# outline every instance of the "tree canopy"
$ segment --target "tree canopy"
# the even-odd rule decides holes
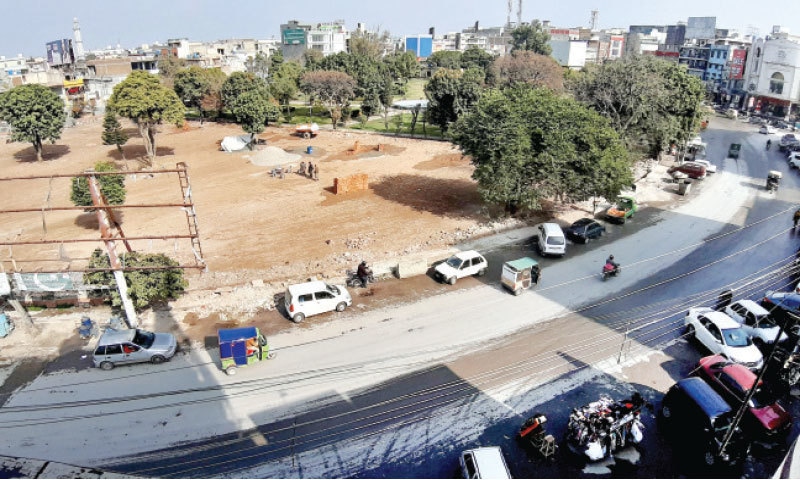
[[[36,84],[25,84],[13,88],[0,94],[0,120],[4,120],[12,127],[11,140],[21,142],[31,142],[33,146],[38,161],[42,160],[43,142],[48,141],[54,143],[60,136],[63,129],[66,116],[64,101],[55,93],[45,86]]]
[[[511,88],[487,91],[472,109],[453,125],[451,133],[453,141],[466,154],[471,156],[475,169],[473,176],[478,182],[481,195],[487,202],[503,204],[512,214],[521,209],[535,209],[540,207],[542,198],[552,198],[558,201],[582,199],[598,196],[613,198],[632,181],[628,155],[617,135],[606,120],[593,111],[570,99],[561,97],[546,89],[538,89],[522,84]]]
[[[529,25],[523,25],[518,27],[511,31],[512,39],[512,51],[523,50],[528,51],[532,51],[541,55],[549,56],[552,52],[552,47],[549,45],[550,35],[544,28],[539,20],[535,20]]]
[[[436,71],[425,87],[425,93],[428,100],[428,114],[431,122],[441,128],[443,132],[447,130],[449,125],[469,110],[472,105],[480,98],[483,87],[484,72],[476,68],[472,68],[465,71],[443,68]]]
[[[538,54],[532,51],[518,50],[509,55],[496,59],[491,66],[493,84],[497,86],[508,86],[520,83],[526,83],[535,87],[544,87],[557,92],[564,91],[564,80],[563,69],[555,60],[550,57]]]
[[[356,81],[349,75],[345,73],[337,71],[329,71],[321,70],[317,71],[306,72],[301,78],[300,83],[301,90],[312,98],[316,99],[326,106],[332,120],[334,130],[341,119],[344,108],[348,106],[351,100],[355,97]]]
[[[158,77],[145,71],[138,70],[133,72],[122,82],[115,86],[108,103],[120,116],[128,118],[135,122],[143,139],[149,161],[152,163],[157,153],[157,126],[165,121],[179,125],[183,123],[184,117],[184,107],[178,97],[172,89],[163,86],[159,81]]]
[[[104,117],[103,126],[103,130],[101,137],[104,145],[115,145],[124,159],[124,153],[122,146],[128,141],[128,136],[124,131],[117,117],[115,110],[107,107]]]
[[[348,45],[348,49],[351,54],[361,55],[375,60],[379,60],[386,50],[386,44],[391,41],[389,32],[380,30],[372,31],[356,30],[351,33]]]
[[[136,309],[143,309],[157,301],[175,300],[183,292],[187,285],[183,270],[178,268],[165,268],[157,270],[133,270],[125,271],[124,275],[128,288],[128,294]],[[134,251],[123,253],[120,257],[121,263],[127,267],[179,267],[178,263],[167,256],[162,254],[148,254]],[[84,281],[88,284],[109,286],[112,299],[112,305],[119,308],[122,304],[115,279],[112,271],[99,271],[84,274]],[[89,268],[111,268],[107,255],[100,249],[96,249],[92,254],[89,263]]]
[[[101,192],[105,198],[109,205],[120,205],[124,204],[126,196],[125,179],[125,175],[99,175],[96,177]],[[84,207],[93,207],[94,204],[91,195],[88,184],[88,179],[84,176],[79,176],[72,179],[71,195],[70,199],[75,206]],[[114,172],[118,170],[113,162],[97,162],[94,167],[94,172]],[[90,211],[95,210],[92,208],[87,208],[86,211]]]
[[[598,65],[588,66],[585,72],[575,75],[568,85],[575,98],[594,109],[609,120],[624,142],[631,148],[639,148],[655,158],[670,141],[680,141],[688,139],[699,126],[704,89],[701,80],[688,74],[684,66],[649,56],[632,56]]]
[[[451,69],[455,70],[461,68],[462,64],[461,62],[462,54],[460,51],[440,50],[441,51],[434,52],[428,57],[427,61],[430,66],[435,67]]]
[[[206,69],[196,66],[192,66],[176,73],[173,80],[173,89],[186,107],[197,108],[200,113],[202,124],[206,112],[219,109],[218,103],[221,87],[227,77],[219,68]]]

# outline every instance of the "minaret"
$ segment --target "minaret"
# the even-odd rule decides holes
[[[75,50],[76,58],[79,62],[85,60],[85,58],[82,40],[79,23],[76,16],[73,20],[73,28],[75,44]]]

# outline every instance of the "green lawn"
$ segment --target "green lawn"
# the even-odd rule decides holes
[[[397,133],[406,134],[411,134],[410,128],[412,115],[408,113],[393,115],[389,118],[389,126],[388,131],[385,127],[383,117],[372,117],[367,123],[363,125],[359,122],[349,122],[348,127],[355,130],[365,130],[393,134]],[[441,130],[436,126],[429,124],[426,125],[426,135],[423,135],[422,124],[419,120],[415,127],[414,134],[415,138],[442,138]]]
[[[427,82],[426,79],[415,78],[409,80],[407,87],[407,93],[403,99],[417,100],[418,99],[426,99],[424,92],[424,88]]]

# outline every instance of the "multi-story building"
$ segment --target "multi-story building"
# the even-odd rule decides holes
[[[775,26],[772,35],[766,38],[753,41],[747,56],[745,71],[747,97],[745,101],[745,108],[759,114],[783,118],[797,116],[800,105],[800,36],[791,35]]]
[[[316,50],[325,56],[347,51],[347,42],[349,38],[349,33],[342,20],[327,23],[311,24],[300,24],[296,19],[280,26],[281,34],[281,44],[280,48],[284,58],[297,60],[301,59],[306,50]]]

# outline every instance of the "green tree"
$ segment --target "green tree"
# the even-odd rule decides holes
[[[384,62],[387,66],[393,78],[400,82],[405,83],[408,79],[416,77],[419,75],[419,65],[413,52],[409,51],[405,51],[401,53],[398,52],[388,55],[384,58]]]
[[[463,52],[461,59],[461,67],[465,69],[476,67],[481,69],[487,72],[495,58],[495,56],[476,46],[472,46]]]
[[[337,125],[342,118],[344,110],[355,96],[356,82],[351,76],[343,72],[319,70],[317,71],[306,72],[301,78],[300,85],[301,90],[312,98],[321,102],[328,110],[332,120],[333,128],[336,129]]]
[[[518,27],[511,31],[512,39],[512,51],[523,50],[528,51],[532,51],[541,55],[549,56],[552,52],[552,48],[549,44],[550,38],[550,34],[543,26],[539,20],[535,20],[529,25],[523,25]]]
[[[628,155],[617,135],[607,122],[595,112],[570,99],[561,97],[546,89],[536,89],[524,84],[502,90],[491,90],[484,94],[474,108],[455,123],[451,133],[453,141],[466,154],[471,156],[475,169],[472,177],[478,181],[480,192],[485,201],[502,204],[512,214],[521,209],[537,209],[543,198],[553,198],[559,201],[588,198],[597,194],[613,199],[623,186],[629,185],[632,180]]]
[[[274,50],[269,56],[269,63],[270,61],[269,70],[270,74],[278,68],[283,64],[285,60],[283,55],[280,50]]]
[[[150,164],[152,164],[157,152],[157,126],[164,122],[182,125],[184,118],[184,108],[180,100],[173,90],[160,84],[158,77],[145,71],[134,71],[122,82],[115,86],[108,103],[120,116],[131,119],[137,126],[142,137]]]
[[[184,274],[178,263],[167,256],[162,254],[148,254],[137,252],[127,252],[120,255],[120,261],[127,268],[146,267],[151,269],[131,270],[123,272],[128,288],[128,294],[135,307],[140,310],[150,306],[153,302],[173,300],[179,297],[184,291],[188,284],[184,278]],[[122,304],[115,279],[112,271],[98,271],[84,274],[84,280],[87,284],[108,286],[112,297],[112,305],[119,308]],[[92,254],[89,263],[89,268],[111,268],[107,255],[100,249],[96,249]]]
[[[544,87],[561,93],[564,89],[564,70],[553,58],[535,53],[531,51],[518,50],[494,61],[490,68],[493,85],[502,87],[524,82],[535,87]]]
[[[221,92],[222,86],[227,79],[227,75],[219,68],[204,69],[204,73],[208,81],[207,89],[200,100],[199,105],[201,116],[201,124],[203,119],[208,117],[211,112],[218,116],[223,107]]]
[[[425,87],[425,93],[428,100],[428,110],[429,120],[440,127],[443,132],[447,131],[449,125],[470,109],[474,103],[478,101],[483,88],[482,83],[484,73],[478,69],[472,68],[465,71],[442,68],[436,71]]]
[[[387,42],[390,42],[390,32],[377,30],[375,31],[357,30],[351,33],[348,45],[348,49],[349,53],[364,56],[375,60],[379,60],[385,52]]]
[[[698,128],[701,115],[701,103],[704,97],[704,89],[700,80],[688,74],[683,66],[650,56],[632,56],[598,65],[589,66],[584,72],[571,77],[568,87],[576,99],[589,106],[607,118],[629,148],[639,149],[654,157],[658,156],[670,141],[680,141],[688,139]]]
[[[54,143],[60,136],[63,129],[66,116],[64,101],[50,89],[42,85],[34,84],[26,84],[15,87],[0,94],[0,120],[4,120],[12,127],[11,140],[17,142],[31,142],[33,146],[38,161],[42,161],[43,142],[48,141]]]
[[[251,90],[240,94],[230,106],[231,111],[244,131],[251,134],[251,138],[254,138],[256,134],[263,132],[269,121],[277,121],[279,114],[279,109],[267,96],[264,91],[258,90]]]
[[[124,131],[113,108],[106,108],[103,124],[103,131],[101,135],[101,138],[104,145],[116,145],[117,148],[123,159],[125,159],[122,147],[128,140],[128,136]]]
[[[307,49],[303,54],[303,64],[306,70],[316,70],[321,69],[320,64],[325,58],[322,52],[318,50],[312,49]]]
[[[279,103],[285,107],[285,116],[288,118],[290,110],[289,105],[290,101],[296,96],[299,90],[298,83],[303,70],[301,64],[291,61],[282,63],[277,67],[271,71],[269,83],[269,90],[271,94]]]
[[[461,68],[461,61],[462,53],[458,51],[443,50],[441,51],[434,52],[428,57],[427,61],[428,65],[432,67],[451,69],[455,70]]]
[[[226,80],[222,86],[221,92],[223,102],[227,108],[231,108],[240,96],[247,92],[255,91],[266,98],[269,98],[269,92],[267,84],[264,79],[256,77],[254,74],[246,72],[233,72]]]
[[[258,52],[255,57],[248,57],[246,61],[246,71],[253,74],[257,77],[265,79],[268,77],[271,64],[270,60],[266,53],[262,52]]]
[[[202,125],[203,119],[203,111],[201,108],[202,101],[204,97],[210,89],[210,79],[203,68],[196,66],[192,66],[187,69],[181,70],[175,73],[173,81],[173,89],[185,106],[191,108],[197,108],[200,112]]]
[[[160,56],[157,64],[158,72],[166,86],[171,87],[176,74],[187,66],[187,61],[173,55],[169,54],[164,56]]]
[[[126,197],[125,176],[121,174],[119,175],[98,175],[96,178],[101,192],[105,198],[109,205],[123,205]],[[84,207],[92,207],[94,205],[89,188],[87,177],[82,176],[72,178],[72,186],[70,199],[75,206]],[[113,162],[97,162],[94,167],[94,172],[113,172],[118,171]],[[86,208],[86,211],[93,211],[95,208]]]

